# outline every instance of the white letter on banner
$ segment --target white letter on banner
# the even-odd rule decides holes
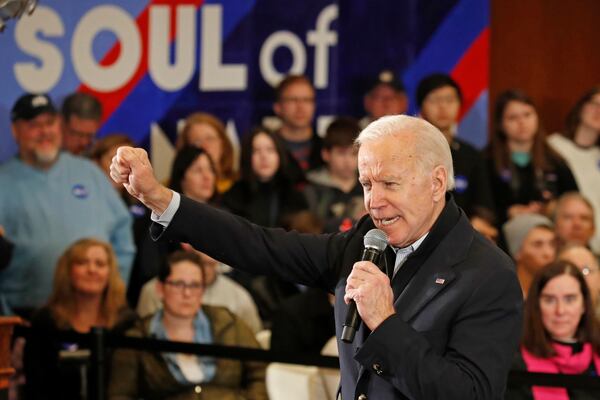
[[[177,7],[177,30],[174,42],[176,47],[174,65],[170,65],[170,7],[163,5],[150,6],[149,43],[149,73],[156,85],[164,91],[175,91],[186,85],[190,80],[194,72],[194,65],[196,50],[196,8],[192,5],[182,5]]]
[[[201,65],[200,70],[199,89],[206,91],[244,90],[247,86],[247,67],[242,64],[222,64],[222,6],[215,4],[206,4],[201,7],[202,15],[202,36],[200,60]]]
[[[300,39],[293,33],[289,31],[277,31],[270,35],[262,46],[259,57],[260,70],[264,80],[272,86],[277,85],[284,76],[288,74],[304,74],[306,66],[306,51]],[[287,47],[292,52],[292,65],[289,71],[285,73],[279,73],[273,65],[273,56],[276,49],[283,46]]]
[[[110,5],[96,7],[82,17],[74,31],[71,52],[71,56],[74,68],[81,81],[92,89],[102,92],[107,92],[119,89],[129,81],[137,70],[141,57],[141,40],[137,25],[125,11],[119,7]],[[109,30],[115,34],[120,45],[120,52],[118,58],[112,65],[104,66],[98,63],[93,54],[93,41],[97,34],[103,30]]]
[[[47,36],[62,36],[65,32],[63,23],[59,15],[53,9],[39,4],[35,11],[32,15],[24,15],[17,23],[15,29],[15,41],[17,45],[23,52],[39,59],[39,66],[34,62],[20,62],[14,64],[13,69],[17,81],[24,91],[37,93],[50,91],[57,83],[61,77],[64,65],[64,60],[60,51],[57,47],[49,43],[38,39],[35,35],[40,32]]]
[[[307,44],[315,46],[314,84],[316,88],[320,89],[328,87],[329,58],[328,47],[337,44],[338,40],[337,32],[328,30],[332,21],[338,18],[338,4],[331,4],[323,9],[317,18],[316,29],[307,33]]]

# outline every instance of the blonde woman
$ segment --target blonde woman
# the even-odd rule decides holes
[[[134,313],[127,308],[125,296],[125,285],[119,274],[116,256],[108,243],[94,239],[81,239],[70,246],[59,259],[54,277],[53,290],[47,305],[36,312],[32,319],[33,333],[28,339],[25,351],[26,390],[29,398],[33,399],[50,398],[63,398],[76,399],[81,397],[81,366],[61,362],[61,353],[77,350],[78,346],[73,343],[66,343],[58,339],[56,335],[63,332],[89,333],[93,327],[102,327],[114,331],[123,331],[131,326],[134,320]]]

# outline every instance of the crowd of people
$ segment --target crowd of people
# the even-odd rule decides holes
[[[288,282],[274,276],[260,276],[237,270],[238,265],[226,265],[184,242],[155,242],[150,236],[151,211],[110,178],[110,164],[119,147],[134,145],[128,135],[117,133],[95,138],[102,116],[102,105],[90,94],[78,93],[68,96],[59,111],[46,94],[26,94],[15,101],[10,117],[19,153],[0,166],[0,315],[20,315],[37,333],[13,345],[15,355],[23,352],[20,393],[26,398],[77,398],[82,392],[82,372],[63,362],[65,353],[78,350],[76,345],[57,341],[56,332],[89,332],[95,326],[128,335],[197,343],[260,347],[254,336],[264,328],[272,331],[272,350],[316,354],[335,333],[332,294]],[[442,132],[450,147],[454,169],[453,198],[479,233],[508,253],[513,260],[525,303],[522,342],[515,350],[514,368],[537,372],[595,375],[600,374],[600,334],[597,325],[600,314],[600,232],[595,229],[600,222],[600,89],[592,89],[579,99],[567,116],[564,130],[547,136],[534,101],[523,91],[510,89],[496,97],[489,143],[482,151],[459,138],[458,125],[463,98],[460,86],[447,74],[431,74],[418,83],[416,98],[420,116]],[[187,117],[178,137],[168,187],[185,197],[238,215],[257,225],[309,233],[347,232],[366,212],[358,176],[356,138],[366,125],[384,116],[406,113],[409,99],[401,82],[389,71],[381,73],[364,96],[366,115],[362,119],[346,116],[335,118],[321,138],[313,128],[316,100],[316,90],[307,76],[289,75],[276,88],[273,109],[282,124],[276,132],[260,126],[243,136],[241,157],[237,161],[223,121],[213,115],[199,111]],[[106,374],[109,398],[191,398],[201,392],[205,398],[266,398],[264,364],[179,354],[161,354],[130,350],[116,350]],[[576,399],[594,395],[583,390],[508,386],[507,399]]]

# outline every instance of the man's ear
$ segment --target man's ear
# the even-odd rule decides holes
[[[432,185],[433,199],[435,202],[439,202],[445,198],[445,194],[447,190],[447,171],[445,167],[441,165],[437,165],[433,170],[432,177]]]

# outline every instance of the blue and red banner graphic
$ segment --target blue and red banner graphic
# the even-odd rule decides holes
[[[411,99],[410,113],[418,113],[413,100],[416,86],[422,77],[433,72],[447,72],[458,81],[464,93],[464,103],[458,135],[480,147],[486,142],[489,47],[489,0],[313,0],[298,2],[285,2],[278,0],[186,0],[121,1],[92,0],[81,1],[49,0],[40,2],[32,15],[10,22],[0,37],[0,75],[2,82],[0,93],[0,161],[17,152],[10,132],[9,109],[23,92],[48,92],[58,105],[72,91],[85,91],[97,96],[105,107],[100,135],[117,132],[126,133],[141,145],[148,146],[151,129],[158,129],[174,141],[178,122],[191,112],[202,110],[215,114],[228,123],[228,129],[241,136],[265,117],[272,114],[273,88],[286,73],[302,73],[310,77],[317,88],[317,116],[348,115],[363,116],[362,99],[366,86],[382,69],[391,69],[401,76]]]

